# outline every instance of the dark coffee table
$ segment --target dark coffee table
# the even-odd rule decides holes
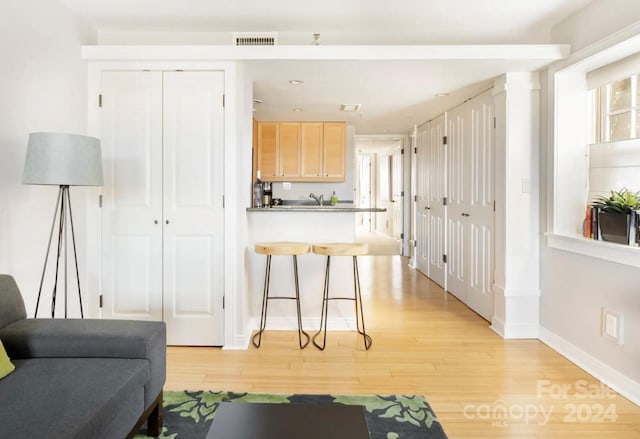
[[[335,404],[286,404],[223,402],[217,407],[215,418],[205,439],[302,439],[370,439],[369,433],[364,414],[364,407]]]

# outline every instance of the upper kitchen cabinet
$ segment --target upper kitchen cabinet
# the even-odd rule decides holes
[[[321,177],[323,172],[322,164],[323,152],[323,123],[302,123],[301,126],[301,175],[302,177],[317,178]]]
[[[345,123],[324,123],[323,156],[323,176],[325,181],[345,181]]]
[[[300,134],[301,130],[300,123],[279,123],[278,147],[279,171],[278,176],[285,178],[293,178],[300,177]]]
[[[279,177],[279,168],[278,151],[279,127],[279,123],[259,123],[257,124],[258,130],[258,135],[257,144],[258,148],[257,161],[257,170],[261,171],[262,179],[269,180]]]
[[[261,172],[261,178],[266,181],[299,181],[340,182],[345,180],[345,122],[330,123],[308,122],[258,122],[257,157],[258,168]]]

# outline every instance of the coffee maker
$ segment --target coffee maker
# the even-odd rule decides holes
[[[263,207],[271,207],[272,203],[273,196],[272,191],[272,184],[270,181],[267,181],[263,182],[263,194],[262,199],[263,203]]]

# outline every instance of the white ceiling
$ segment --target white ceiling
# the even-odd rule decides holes
[[[58,0],[105,36],[124,42],[139,43],[141,33],[146,35],[144,41],[165,44],[175,35],[175,41],[210,44],[207,35],[239,32],[278,31],[280,44],[311,44],[313,33],[321,33],[321,45],[387,44],[550,44],[550,28],[588,4],[591,0],[326,0],[316,2],[297,0]],[[358,134],[401,133],[488,87],[491,79],[506,71],[526,71],[538,69],[549,61],[520,59],[499,61],[440,60],[424,61],[249,61],[248,71],[254,76],[254,96],[264,101],[256,106],[255,116],[259,120],[345,120],[354,125]],[[339,113],[339,105],[346,104],[362,104],[361,110],[355,114]],[[301,79],[305,83],[294,87],[287,82],[291,79]],[[436,98],[436,93],[450,93],[447,97]],[[291,111],[294,107],[305,109],[300,113]]]

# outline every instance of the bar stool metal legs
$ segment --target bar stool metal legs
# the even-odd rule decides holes
[[[302,324],[300,302],[300,297],[298,276],[297,255],[293,254],[294,281],[295,285],[295,297],[283,296],[269,296],[269,291],[272,254],[267,254],[267,259],[265,271],[265,279],[264,283],[260,326],[258,332],[252,336],[252,343],[256,348],[260,348],[262,335],[265,329],[267,315],[268,301],[272,299],[276,299],[295,300],[297,313],[299,346],[302,349],[308,345],[310,341],[310,335],[302,329]],[[303,343],[303,336],[305,340]]]
[[[357,260],[357,256],[353,255],[354,296],[353,298],[349,297],[329,297],[330,265],[331,256],[327,254],[327,260],[326,264],[322,306],[320,328],[316,334],[312,338],[313,343],[319,350],[324,350],[326,346],[326,340],[328,313],[328,303],[332,300],[352,300],[355,304],[356,322],[357,332],[362,335],[365,349],[368,350],[372,344],[372,339],[366,332],[364,318]],[[316,339],[322,333],[322,340],[321,344]]]

